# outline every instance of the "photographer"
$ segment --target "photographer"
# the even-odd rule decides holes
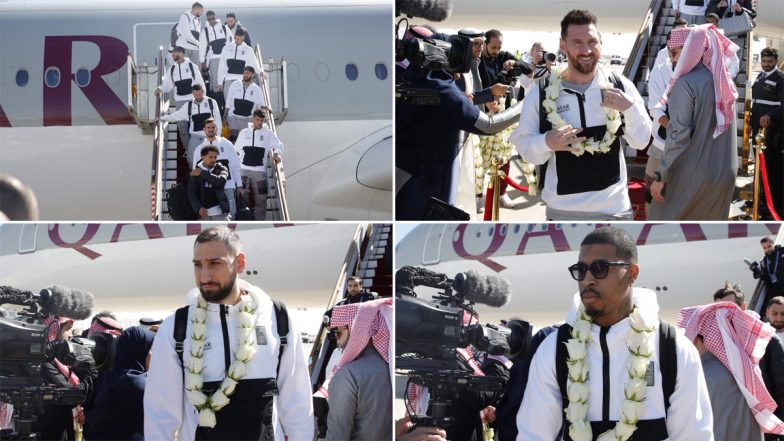
[[[80,424],[84,421],[80,406],[73,407],[46,403],[43,408],[43,412],[34,425],[33,432],[38,432],[41,440],[48,440],[75,439],[74,421]],[[77,372],[64,364],[55,356],[50,356],[41,366],[41,376],[45,382],[56,387],[76,389],[84,392],[85,397],[91,390],[97,373],[90,367]],[[66,340],[71,339],[74,321],[70,318],[50,316],[42,322],[47,329],[48,348],[52,348],[57,340]],[[46,353],[53,353],[50,349]]]
[[[530,63],[533,67],[532,75],[520,77],[521,83],[527,93],[541,78],[546,78],[550,76],[550,71],[557,61],[557,55],[552,52],[548,52],[543,49],[543,43],[539,42],[535,42],[532,46],[529,54],[524,57],[524,61]]]
[[[406,59],[398,60],[398,65],[403,69],[397,77],[398,88],[419,91],[427,91],[434,100],[427,106],[405,99],[396,99],[396,151],[397,173],[396,216],[398,220],[415,220],[423,218],[432,197],[448,203],[454,202],[450,196],[453,183],[453,164],[458,152],[458,141],[461,130],[476,134],[494,134],[516,123],[519,107],[491,116],[481,113],[455,84],[452,73],[444,69],[429,70]]]

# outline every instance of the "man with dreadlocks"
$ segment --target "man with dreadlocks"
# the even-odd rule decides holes
[[[344,353],[334,368],[331,378],[325,382],[320,391],[328,400],[327,440],[392,440],[392,377],[394,373],[390,363],[392,357],[390,339],[393,324],[392,315],[392,299],[387,298],[359,303],[336,306],[331,313],[330,327],[336,331],[338,344]]]
[[[737,146],[735,111],[734,107],[738,94],[727,68],[728,60],[739,48],[712,25],[707,24],[691,28],[674,29],[667,44],[675,68],[659,105],[666,106],[670,116],[664,152],[659,171],[655,172],[651,191],[653,199],[649,213],[649,220],[726,220],[733,195],[737,170]]]

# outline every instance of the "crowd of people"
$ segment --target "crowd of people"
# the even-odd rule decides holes
[[[265,76],[250,42],[249,32],[241,25],[234,13],[227,13],[225,25],[212,10],[206,12],[207,23],[202,26],[200,19],[205,7],[197,1],[189,10],[182,14],[172,32],[171,59],[162,83],[156,91],[156,96],[171,92],[177,109],[172,113],[160,116],[161,121],[176,122],[181,142],[186,149],[186,157],[191,172],[188,180],[187,203],[197,219],[214,220],[238,220],[238,199],[246,207],[253,207],[251,219],[264,220],[266,216],[266,203],[268,192],[266,164],[270,161],[281,163],[284,146],[265,122],[272,114],[259,85],[254,81],[257,75]],[[217,149],[217,161],[203,162],[209,146]],[[228,139],[221,135],[228,132]]]
[[[631,220],[634,214],[629,192],[624,147],[647,151],[649,159],[646,168],[647,217],[651,220],[727,220],[736,188],[735,180],[738,169],[735,80],[739,71],[738,36],[725,37],[723,27],[734,16],[756,17],[753,1],[701,0],[673,1],[674,25],[667,35],[667,48],[660,50],[649,72],[647,104],[643,101],[634,83],[602,63],[602,38],[597,17],[585,10],[573,10],[562,19],[558,53],[548,52],[537,41],[523,60],[502,49],[503,35],[496,28],[485,32],[466,27],[457,33],[473,48],[469,71],[431,70],[405,59],[397,59],[399,86],[434,89],[441,101],[437,106],[421,106],[399,98],[396,103],[397,193],[396,215],[399,220],[428,219],[434,199],[455,206],[461,158],[474,158],[477,213],[483,212],[487,172],[493,160],[498,160],[501,170],[509,174],[509,159],[518,152],[526,164],[539,166],[538,177],[527,177],[531,186],[540,187],[548,221]],[[767,47],[759,55],[763,71],[752,86],[752,137],[762,128],[768,129],[765,154],[772,204],[779,212],[784,201],[784,161],[781,156],[784,89],[777,50]],[[404,39],[451,38],[422,26],[411,26]],[[463,139],[470,134],[481,135],[472,155],[462,154]],[[500,189],[502,207],[514,207],[503,182]],[[504,109],[520,118],[501,118]]]

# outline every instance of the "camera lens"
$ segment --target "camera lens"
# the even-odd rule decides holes
[[[549,52],[545,54],[545,59],[550,62],[555,62],[556,60],[556,54],[554,53],[549,53]]]

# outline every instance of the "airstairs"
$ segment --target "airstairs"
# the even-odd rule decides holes
[[[392,297],[392,224],[369,224],[358,226],[357,230],[347,251],[346,257],[339,271],[337,280],[329,302],[325,307],[325,311],[333,307],[343,296],[346,291],[347,278],[355,274],[362,278],[364,288],[378,293],[380,298]],[[335,348],[334,341],[327,339],[327,335],[329,331],[328,324],[324,323],[317,334],[308,362],[314,393],[323,382],[326,374],[326,368],[332,353]]]
[[[171,220],[165,195],[167,190],[188,179],[189,168],[185,155],[186,147],[180,142],[176,124],[159,121],[161,115],[172,112],[175,108],[172,96],[155,96],[154,91],[162,83],[165,70],[158,67],[165,65],[164,49],[160,47],[158,56],[152,65],[147,65],[146,59],[142,66],[137,65],[131,54],[128,55],[128,76],[130,84],[128,102],[130,111],[143,133],[153,135],[153,152],[151,160],[151,171],[150,190],[151,206],[150,219],[156,221]],[[267,103],[272,110],[267,119],[270,130],[277,134],[277,126],[283,123],[288,112],[288,94],[286,78],[286,60],[275,61],[271,56],[266,64],[261,63],[262,58],[260,45],[255,45],[255,53],[264,74],[258,75],[258,83],[262,90]],[[285,192],[285,177],[282,164],[274,164],[270,155],[267,161],[268,190],[266,220],[275,221],[289,221],[289,215]]]
[[[633,81],[646,104],[648,99],[648,82],[658,51],[666,46],[666,39],[673,26],[675,18],[672,14],[672,0],[652,0],[646,12],[635,43],[623,72],[626,77]],[[739,169],[739,176],[748,177],[753,175],[753,164],[749,163],[751,136],[751,128],[748,117],[751,104],[751,84],[748,80],[751,69],[751,44],[753,37],[753,31],[745,35],[730,38],[734,43],[738,45],[739,71],[734,80],[739,96],[736,105]],[[627,170],[630,177],[642,178],[647,158],[647,149],[627,159]],[[737,196],[748,201],[752,196],[750,192],[740,190]]]

